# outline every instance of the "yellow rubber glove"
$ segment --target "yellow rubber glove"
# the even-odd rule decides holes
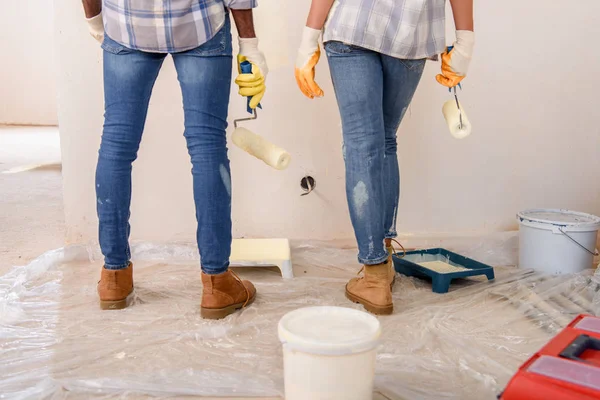
[[[266,89],[265,81],[269,71],[264,54],[258,48],[258,38],[239,38],[239,46],[240,50],[237,57],[239,74],[235,81],[239,88],[239,94],[244,97],[251,97],[249,105],[251,109],[255,109],[259,104],[264,96]],[[240,64],[245,61],[252,63],[252,74],[241,74]]]
[[[303,94],[309,98],[321,97],[325,94],[315,81],[315,68],[320,58],[320,53],[319,39],[321,31],[309,27],[305,27],[303,33],[301,44],[298,53],[296,62],[295,73],[297,84]]]
[[[452,49],[450,52],[447,51],[442,54],[442,73],[436,76],[438,83],[450,88],[457,86],[466,76],[473,52],[474,42],[474,32],[465,30],[456,31],[456,40]]]
[[[99,42],[102,43],[104,38],[104,29],[102,15],[101,13],[96,16],[86,19],[90,35]]]

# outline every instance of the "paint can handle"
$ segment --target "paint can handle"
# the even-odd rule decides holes
[[[591,254],[591,255],[596,256],[600,255],[600,254],[596,248],[594,251],[590,250],[571,236],[566,233],[563,229],[562,227],[558,227],[558,231],[564,235],[584,250]]]

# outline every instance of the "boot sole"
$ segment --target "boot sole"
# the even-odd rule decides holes
[[[206,319],[217,320],[222,319],[230,315],[243,308],[250,306],[254,301],[256,297],[256,292],[253,297],[247,302],[238,303],[227,307],[217,309],[213,309],[201,307],[201,318]]]
[[[100,308],[103,310],[120,310],[126,308],[131,305],[134,298],[134,290],[124,299],[120,300],[110,301],[100,300]]]
[[[382,305],[376,305],[364,299],[354,295],[346,289],[345,293],[347,298],[351,301],[355,303],[363,305],[366,310],[371,313],[377,315],[391,315],[393,312],[393,304],[381,306]]]

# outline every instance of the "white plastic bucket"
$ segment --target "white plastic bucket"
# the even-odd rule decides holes
[[[593,215],[568,210],[546,209],[534,209],[518,213],[517,218],[520,224],[519,241],[519,267],[531,269],[550,274],[566,274],[579,272],[592,267],[594,255],[597,255],[596,246],[597,232],[600,227],[600,218]]]
[[[376,354],[376,350],[381,332],[379,320],[371,315],[354,309],[335,307],[309,307],[296,310],[287,314],[280,320],[278,329],[279,337],[283,345],[285,393],[285,400],[372,400]]]

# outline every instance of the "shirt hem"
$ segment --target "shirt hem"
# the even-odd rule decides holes
[[[414,56],[409,56],[405,54],[396,53],[392,52],[385,52],[373,46],[366,45],[362,43],[358,43],[354,41],[327,35],[327,37],[324,37],[323,43],[326,43],[330,41],[338,41],[350,45],[359,47],[395,58],[407,60],[415,60],[426,59],[434,61],[437,61],[439,54],[442,54],[445,50],[445,45],[442,49],[438,50],[432,54],[428,52],[423,54],[419,54]]]
[[[214,38],[221,30],[225,26],[226,20],[226,19],[215,29],[211,32],[211,36],[206,38],[204,42],[200,42],[196,45],[188,46],[171,50],[165,49],[147,48],[139,46],[132,46],[131,44],[123,43],[121,41],[114,39],[107,31],[106,33],[112,40],[121,45],[131,50],[149,53],[160,54],[173,54],[180,53],[192,50],[197,48],[205,44]]]

